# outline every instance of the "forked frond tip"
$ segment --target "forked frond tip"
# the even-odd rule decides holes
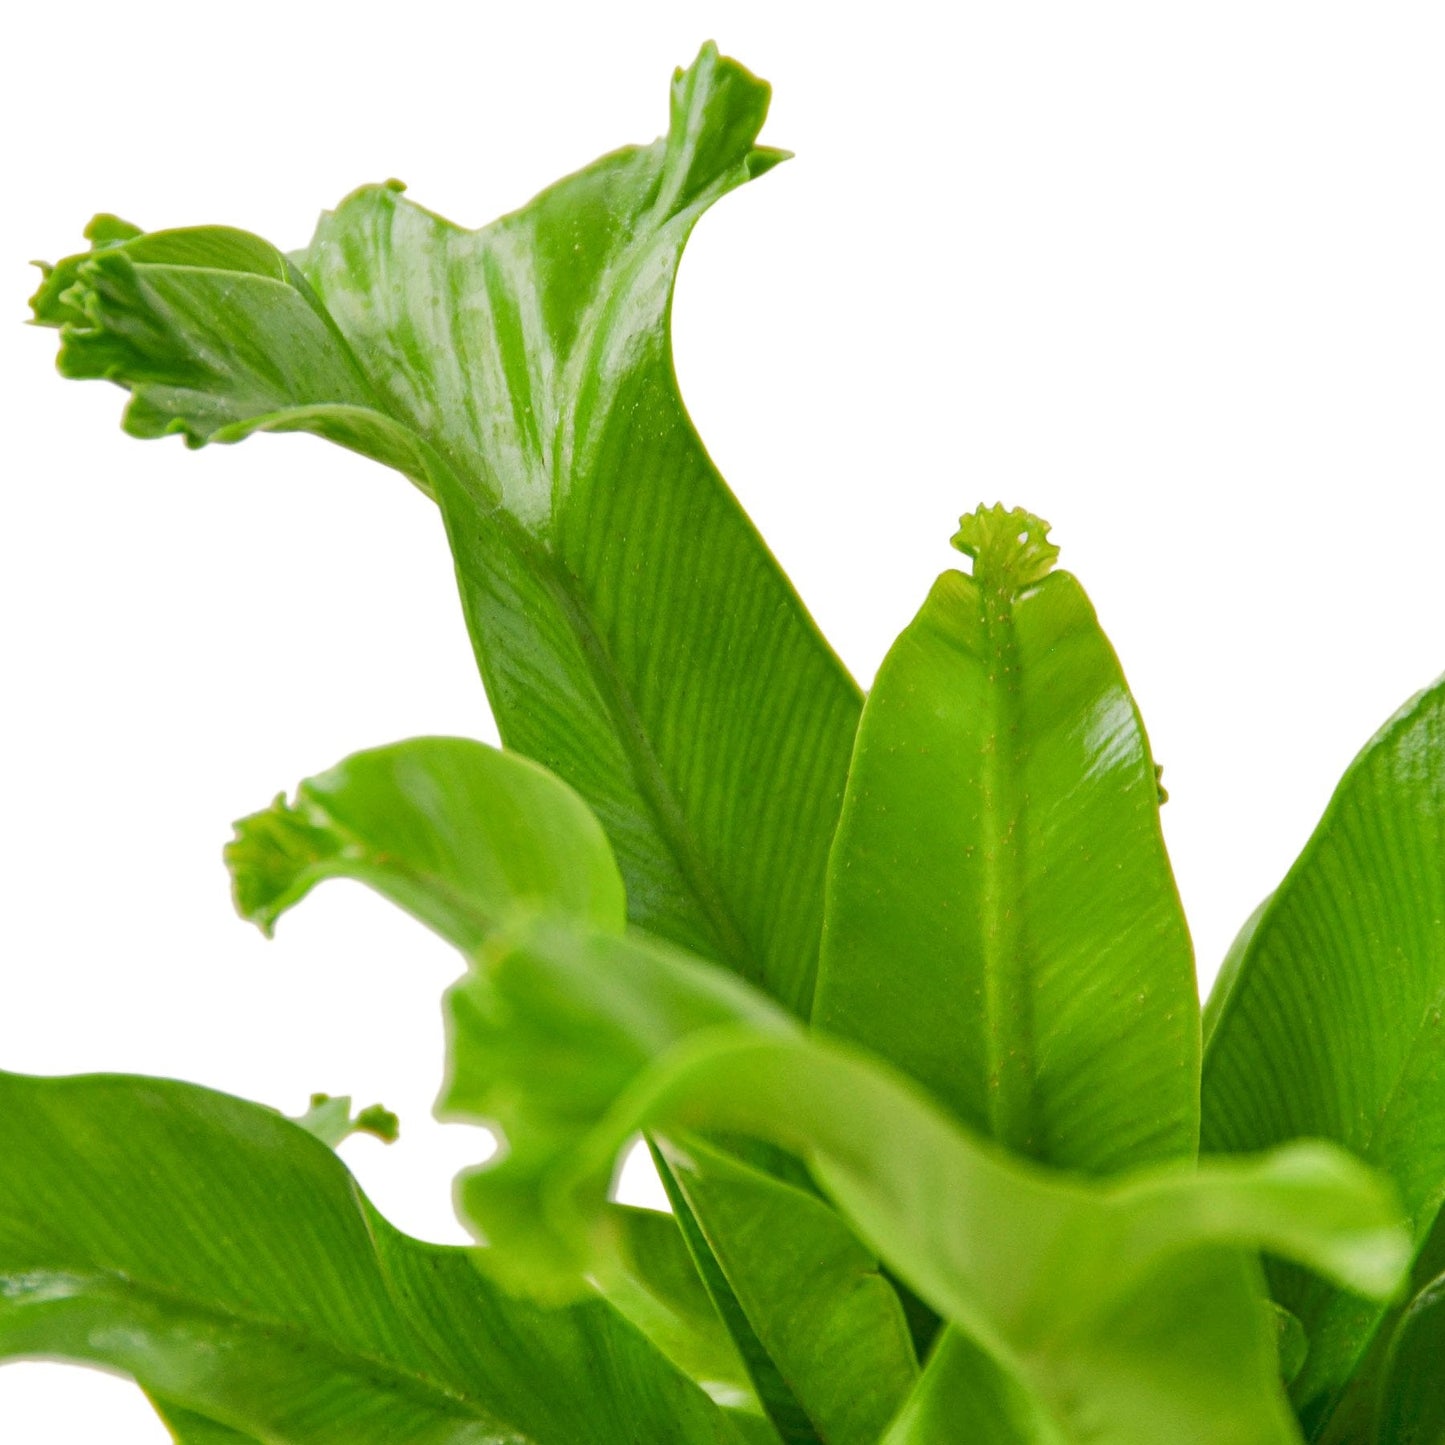
[[[1005,509],[1001,502],[990,506],[979,506],[975,511],[960,518],[959,529],[951,540],[954,547],[974,561],[973,575],[979,585],[1013,593],[1038,583],[1050,572],[1059,554],[1059,548],[1047,540],[1051,524],[1021,508]]]

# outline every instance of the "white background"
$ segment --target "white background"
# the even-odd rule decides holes
[[[92,210],[112,209],[149,228],[222,221],[301,246],[318,212],[359,183],[401,175],[421,204],[478,225],[600,153],[664,127],[669,73],[711,35],[777,87],[767,138],[798,159],[721,203],[701,224],[683,265],[674,320],[681,384],[703,438],[841,653],[864,682],[943,566],[957,513],[1000,498],[1046,515],[1124,660],[1172,793],[1165,824],[1206,983],[1236,926],[1290,863],[1352,754],[1399,703],[1445,668],[1439,539],[1445,518],[1444,18],[1436,5],[889,4],[860,14],[754,4],[171,4],[18,8],[4,24],[3,483],[0,492],[0,726],[5,786],[0,848],[0,1067],[33,1072],[127,1069],[191,1078],[296,1111],[314,1088],[383,1100],[403,1116],[400,1145],[353,1140],[344,1153],[381,1207],[414,1233],[453,1239],[447,1181],[481,1141],[427,1120],[441,1065],[438,993],[458,970],[448,949],[356,887],[328,885],[268,943],[232,915],[219,854],[230,820],[354,749],[424,732],[494,736],[472,665],[435,511],[398,477],[305,437],[266,438],[198,453],[121,436],[119,391],[55,377],[52,334],[22,328],[30,258],[72,252]],[[0,1439],[133,1445],[166,1439],[127,1382],[29,1363],[0,1369]]]

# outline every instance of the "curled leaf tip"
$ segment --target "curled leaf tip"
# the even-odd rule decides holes
[[[352,1116],[350,1096],[334,1097],[324,1093],[313,1093],[306,1113],[293,1119],[296,1124],[333,1149],[353,1134],[367,1133],[387,1144],[395,1142],[399,1135],[399,1121],[396,1115],[379,1104],[366,1107]]]
[[[951,540],[953,546],[974,561],[973,575],[980,585],[1014,593],[1039,582],[1050,572],[1059,554],[1059,548],[1047,540],[1051,524],[1021,508],[1005,509],[1000,502],[991,507],[983,506],[960,518],[959,530]]]
[[[92,243],[93,250],[124,243],[143,234],[141,228],[113,214],[104,212],[94,215],[83,231],[84,238]]]
[[[1293,1382],[1302,1369],[1309,1352],[1309,1341],[1303,1326],[1299,1319],[1289,1311],[1271,1301],[1266,1304],[1268,1315],[1275,1327],[1279,1353],[1281,1378],[1286,1385]]]
[[[374,1104],[363,1109],[358,1113],[354,1122],[354,1131],[368,1133],[386,1143],[395,1143],[399,1136],[399,1120],[397,1115],[380,1104]]]
[[[323,827],[315,826],[299,803],[290,804],[284,792],[277,794],[269,808],[235,822],[233,839],[223,847],[224,862],[231,876],[233,903],[240,917],[256,925],[267,938],[273,937],[277,919],[319,881],[338,849],[337,840]]]

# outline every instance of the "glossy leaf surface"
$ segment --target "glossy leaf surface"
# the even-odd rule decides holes
[[[238,440],[256,429],[313,431],[401,470],[440,503],[455,557],[464,608],[503,741],[557,772],[588,800],[615,845],[634,919],[736,969],[800,1013],[812,1000],[825,870],[859,709],[857,692],[706,456],[678,396],[668,326],[675,272],[690,228],[715,199],[774,165],[782,153],[756,146],[769,88],[709,46],[673,83],[669,134],[652,145],[615,151],[488,228],[468,232],[409,202],[395,184],[361,189],[324,217],[310,248],[289,259],[255,237],[220,228],[141,235],[108,219],[92,236],[97,249],[54,267],[33,303],[39,321],[62,327],[61,370],[70,376],[111,378],[132,390],[125,426],[140,437],[180,431],[191,444]]]
[[[1202,1012],[1202,1032],[1206,1050],[1220,1018],[1225,1011],[1225,1005],[1237,981],[1251,942],[1262,918],[1272,899],[1272,895],[1260,903],[1249,916],[1232,941],[1214,981]]]
[[[176,1445],[258,1445],[256,1437],[242,1433],[152,1395],[151,1402],[171,1433]]]
[[[224,226],[147,235],[112,216],[91,223],[92,250],[52,267],[33,305],[62,334],[61,371],[124,385],[132,434],[234,443],[256,430],[309,430],[397,469],[440,506],[479,663],[510,754],[435,738],[359,755],[241,824],[230,854],[241,910],[264,927],[326,876],[365,880],[458,945],[475,966],[449,996],[451,1110],[505,1127],[508,1152],[458,1186],[463,1211],[491,1249],[436,1250],[387,1228],[323,1146],[390,1117],[324,1098],[299,1122],[183,1085],[131,1079],[0,1078],[0,1354],[56,1353],[133,1373],[183,1445],[665,1441],[773,1445],[1086,1445],[1299,1445],[1279,1375],[1292,1376],[1310,1439],[1328,1445],[1441,1440],[1439,1204],[1445,1193],[1445,881],[1441,877],[1445,736],[1434,691],[1396,718],[1352,770],[1300,864],[1239,935],[1209,1008],[1205,1143],[1214,1151],[1285,1146],[1193,1170],[1200,1032],[1187,937],[1161,846],[1148,745],[1112,650],[1032,517],[981,510],[959,534],[975,575],[945,574],[884,665],[854,746],[858,696],[708,460],[679,399],[668,331],[673,285],[688,231],[712,201],[782,158],[757,144],[768,88],[710,47],[673,84],[670,132],[655,145],[614,152],[483,231],[465,231],[409,203],[396,182],[355,192],[293,257]],[[620,1149],[647,1130],[678,1218],[621,1210],[605,1197]],[[1380,1175],[1305,1133],[1349,1145],[1395,1177],[1411,1217],[1402,1231]],[[1412,1251],[1425,1241],[1409,1295],[1388,1299]],[[490,1277],[557,1307],[499,1294]]]
[[[1217,1013],[1205,1060],[1203,1141],[1213,1151],[1248,1150],[1307,1135],[1335,1140],[1394,1178],[1418,1243],[1424,1243],[1445,1194],[1445,684],[1438,683],[1409,702],[1366,747],[1346,773],[1309,844],[1253,925]],[[1321,1432],[1382,1317],[1380,1306],[1340,1293],[1317,1279],[1275,1268],[1271,1279],[1279,1301],[1302,1320],[1311,1351],[1292,1389],[1309,1432]]]
[[[1086,1400],[1077,1422],[1061,1423],[1056,1412],[1046,1412],[1019,1377],[954,1330],[940,1344],[916,1393],[881,1445],[930,1445],[947,1440],[967,1420],[970,1438],[996,1445],[1064,1445],[1097,1440],[1153,1440],[1188,1445],[1299,1445],[1299,1431],[1281,1390],[1273,1323],[1260,1307],[1262,1284],[1257,1265],[1233,1251],[1204,1249],[1183,1254],[1161,1265],[1144,1288],[1067,1340],[1066,1354],[1051,1363],[1064,1376],[1087,1380]]]
[[[790,1384],[780,1364],[772,1358],[717,1257],[694,1208],[656,1137],[649,1136],[649,1149],[680,1230],[715,1309],[727,1329],[744,1364],[754,1394],[777,1436],[787,1445],[817,1445],[818,1438],[808,1410]],[[788,1306],[793,1314],[812,1309],[814,1302],[795,1297]]]
[[[614,1204],[606,1209],[602,1241],[590,1277],[607,1299],[687,1374],[698,1381],[719,1402],[761,1413],[745,1368],[693,1262],[675,1217],[657,1211]]]
[[[1069,1437],[1038,1398],[1020,1379],[962,1331],[954,1329],[942,1334],[918,1385],[881,1440],[879,1445],[931,1445],[944,1440],[965,1421],[973,1437],[990,1445],[1069,1445]]]
[[[238,911],[270,934],[278,917],[325,878],[347,877],[367,884],[416,916],[461,950],[473,949],[497,925],[519,912],[547,911],[619,928],[626,918],[623,885],[605,836],[593,815],[570,788],[529,760],[473,741],[455,738],[419,738],[354,754],[329,771],[301,782],[292,803],[279,796],[270,808],[241,820],[225,853]]]
[[[1354,1445],[1362,1440],[1373,1444],[1390,1397],[1393,1347],[1399,1330],[1414,1300],[1430,1294],[1433,1284],[1445,1274],[1445,1226],[1439,1216],[1428,1242],[1416,1258],[1408,1288],[1383,1317],[1363,1359],[1356,1368],[1336,1408],[1329,1414],[1328,1421],[1311,1432],[1320,1445]]]
[[[1268,1308],[1268,1314],[1275,1326],[1281,1376],[1287,1384],[1297,1377],[1308,1355],[1308,1339],[1300,1322],[1292,1313],[1271,1302]]]
[[[177,1409],[277,1445],[353,1445],[365,1439],[431,1445],[578,1445],[654,1439],[737,1445],[727,1417],[608,1306],[597,1299],[554,1313],[505,1297],[487,1284],[463,1250],[422,1244],[395,1232],[371,1209],[331,1150],[271,1111],[186,1084],[113,1076],[47,1080],[0,1074],[0,1357],[46,1355],[92,1362],[127,1373]]]
[[[654,1129],[669,1138],[707,1129],[762,1138],[806,1158],[820,1186],[879,1259],[1018,1378],[1020,1389],[1069,1439],[1132,1442],[1199,1438],[1199,1392],[1161,1391],[1149,1380],[1167,1339],[1179,1345],[1174,1369],[1207,1375],[1216,1366],[1215,1399],[1232,1390],[1261,1423],[1255,1440],[1279,1440],[1284,1408],[1272,1327],[1256,1294],[1225,1279],[1256,1246],[1327,1273],[1350,1287],[1387,1295],[1399,1282],[1408,1246],[1387,1194],[1366,1170],[1327,1146],[1302,1146],[1253,1160],[1153,1171],[1098,1186],[1017,1161],[967,1133],[926,1097],[876,1061],[803,1033],[778,1009],[729,976],[643,939],[539,926],[514,939],[496,938],[450,996],[451,1074],[441,1104],[451,1116],[500,1122],[510,1147],[501,1163],[462,1176],[458,1198],[464,1214],[495,1247],[482,1257],[514,1284],[560,1298],[585,1269],[617,1151],[640,1129]],[[1260,1368],[1240,1380],[1240,1347]],[[1209,1352],[1227,1338],[1245,1342],[1216,1357]],[[1177,1270],[1192,1284],[1180,1293]]]
[[[1386,1362],[1374,1445],[1445,1445],[1445,1275],[1430,1282],[1411,1302],[1392,1337]]]
[[[946,571],[886,658],[866,702],[830,869],[824,944],[814,1018],[820,1027],[866,1044],[918,1079],[970,1124],[1033,1158],[1100,1173],[1194,1152],[1197,1136],[1198,1008],[1189,937],[1160,834],[1155,770],[1139,717],[1115,657],[1078,582],[1049,568],[1056,553],[1038,519],[993,507],[964,519],[963,546],[977,553],[973,575]]]
[[[294,803],[279,802],[237,825],[237,838],[227,851],[243,913],[267,927],[321,877],[346,875],[374,886],[468,953],[508,918],[539,911],[619,931],[625,922],[621,883],[604,834],[579,798],[553,776],[519,756],[458,739],[421,739],[359,754],[300,786]],[[755,1202],[766,1207],[766,1230],[742,1210],[724,1207],[744,1186],[721,1155],[712,1155],[705,1169],[694,1158],[678,1213],[694,1227],[700,1266],[723,1291],[718,1311],[708,1304],[714,1327],[733,1331],[738,1346],[720,1350],[694,1308],[680,1318],[627,1240],[593,1272],[597,1282],[676,1362],[706,1384],[745,1398],[757,1392],[778,1424],[845,1417],[853,1440],[859,1417],[882,1426],[914,1370],[911,1350],[900,1350],[898,1300],[883,1279],[858,1280],[856,1258],[864,1253],[825,1205],[747,1172]],[[843,1338],[873,1362],[869,1388],[841,1387],[835,1355]],[[783,1283],[776,1274],[780,1259],[822,1258],[814,1277]],[[827,1276],[841,1254],[854,1260],[854,1273]],[[731,1178],[731,1189],[712,1191],[714,1173]],[[748,1369],[737,1378],[737,1348],[742,1348]],[[747,1302],[740,1303],[728,1277],[737,1279]],[[727,1255],[726,1271],[711,1255],[715,1249]]]
[[[661,1143],[670,1171],[694,1216],[710,1251],[760,1344],[786,1384],[807,1437],[838,1445],[873,1445],[914,1384],[919,1370],[899,1297],[880,1270],[878,1260],[822,1199],[690,1136]]]

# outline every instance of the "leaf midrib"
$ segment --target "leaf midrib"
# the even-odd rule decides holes
[[[714,935],[721,961],[752,984],[766,988],[765,970],[748,941],[726,896],[714,881],[694,831],[655,750],[631,690],[587,610],[580,581],[545,548],[533,542],[533,551],[547,560],[541,572],[573,629],[597,692],[607,710],[634,781],[678,870]]]
[[[1022,926],[1011,901],[1020,898],[1018,837],[1022,811],[1014,774],[1014,750],[1018,727],[1018,659],[1011,598],[1002,586],[974,581],[985,644],[985,692],[989,737],[981,759],[981,828],[986,838],[981,894],[985,1048],[989,1071],[987,1083],[988,1121],[993,1136],[1027,1154],[1033,1145],[1031,1073],[1033,1056],[1032,1005],[1022,953]]]
[[[81,1270],[49,1267],[43,1271],[72,1280],[95,1281],[125,1296],[146,1296],[166,1307],[174,1307],[201,1321],[217,1322],[232,1329],[280,1335],[311,1352],[337,1362],[344,1372],[354,1375],[369,1371],[397,1384],[399,1393],[411,1394],[429,1406],[435,1401],[446,1414],[471,1418],[489,1426],[516,1429],[474,1397],[380,1355],[341,1345],[294,1323],[198,1299],[180,1289],[133,1276],[118,1268],[93,1264]],[[404,1319],[403,1312],[391,1301],[393,1319]],[[187,1409],[208,1410],[210,1406],[180,1403]],[[545,1445],[531,1434],[521,1437],[535,1445]],[[32,1279],[37,1271],[29,1268],[24,1274]],[[12,1277],[7,1271],[0,1278]]]
[[[518,524],[534,556],[545,558],[547,579],[574,631],[637,786],[684,881],[702,911],[725,963],[747,981],[766,988],[766,964],[755,950],[723,890],[717,886],[689,820],[655,749],[632,691],[593,620],[580,579],[539,538]],[[594,362],[612,325],[615,310],[626,295],[627,282],[661,243],[668,228],[682,222],[677,254],[699,218],[719,196],[732,188],[729,177],[721,174],[705,191],[680,207],[664,204],[661,189],[667,173],[667,136],[647,147],[660,161],[645,211],[634,223],[629,239],[604,269],[576,329],[574,341],[560,367],[556,396],[552,397],[551,516],[555,527],[558,507],[574,494],[574,462],[579,453],[578,404],[586,380],[606,375]],[[663,334],[661,360],[680,414],[686,417],[671,348],[671,306],[677,277],[674,264],[661,319]],[[613,397],[608,387],[605,411],[610,416]]]
[[[715,882],[694,831],[653,745],[633,693],[590,614],[582,584],[558,556],[511,512],[485,480],[485,458],[475,456],[483,467],[467,466],[468,483],[458,489],[472,501],[480,491],[491,506],[483,522],[505,531],[513,548],[539,576],[567,619],[598,695],[610,719],[633,782],[699,911],[712,933],[719,959],[747,981],[766,988],[766,970],[762,957],[754,950],[729,900]],[[621,276],[638,264],[639,254],[651,248],[672,216],[648,236],[636,237],[604,272],[571,354],[591,355],[596,349]],[[396,414],[385,391],[371,377],[345,336],[340,336],[350,362],[361,372],[377,402],[378,412],[414,436],[426,457],[457,477],[449,452],[417,431],[414,420]],[[556,458],[570,454],[562,444],[563,429],[574,426],[577,394],[563,362],[560,390],[549,409],[555,411],[554,464],[549,480],[554,500],[571,492],[570,479],[560,475]],[[528,345],[549,345],[548,339],[528,338]],[[678,394],[675,373],[670,379],[674,394]]]
[[[502,925],[502,914],[488,912],[472,903],[470,896],[455,886],[441,873],[411,864],[402,854],[377,848],[330,810],[324,799],[307,791],[298,801],[320,814],[324,821],[318,824],[312,817],[304,819],[308,826],[323,828],[335,834],[339,845],[337,852],[312,864],[318,882],[348,875],[347,863],[390,873],[416,887],[419,892],[436,894],[458,918],[466,920],[480,939]],[[448,938],[453,944],[464,949],[469,946]],[[526,909],[524,904],[517,904],[518,911]]]
[[[386,389],[377,382],[303,271],[290,257],[283,257],[288,275],[276,278],[248,272],[248,280],[294,292],[316,313],[371,400],[368,409],[413,436],[429,462],[466,481],[459,489],[475,505],[484,497],[487,504],[483,524],[505,529],[513,548],[551,594],[569,625],[596,693],[609,719],[634,787],[689,896],[690,909],[709,929],[717,959],[752,984],[767,987],[765,953],[755,948],[730,899],[717,883],[695,830],[655,748],[633,692],[590,613],[583,584],[547,544],[507,508],[486,478],[486,457],[470,450],[464,458],[418,429],[415,419],[401,414]],[[553,455],[548,477],[554,504],[571,493],[571,478],[561,474],[576,448],[567,444],[575,427],[580,384],[604,336],[621,287],[670,226],[683,216],[690,225],[728,185],[729,177],[720,177],[704,194],[660,218],[650,215],[651,229],[636,233],[602,272],[566,357],[561,357],[556,394],[546,400],[552,423]],[[133,268],[214,271],[213,267],[140,262]],[[552,349],[549,336],[526,336],[527,350]],[[674,369],[668,381],[681,402]],[[665,158],[665,146],[661,140],[650,147]]]

